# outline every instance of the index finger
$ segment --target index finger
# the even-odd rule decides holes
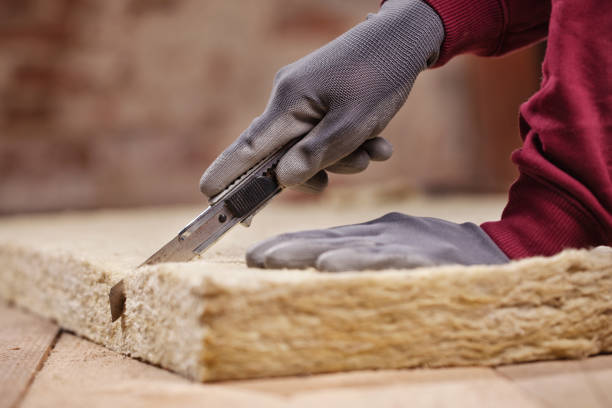
[[[289,113],[284,113],[272,119],[265,114],[255,119],[249,127],[209,166],[200,179],[200,191],[209,198],[219,193],[236,179],[269,155],[281,148],[291,140],[308,132],[312,124],[299,120]]]

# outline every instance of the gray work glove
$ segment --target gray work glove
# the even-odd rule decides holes
[[[387,0],[378,12],[328,44],[299,60],[283,68],[277,73],[268,105],[262,115],[256,118],[232,145],[228,147],[204,173],[200,182],[201,191],[208,197],[214,196],[251,167],[295,138],[303,138],[282,157],[276,171],[279,182],[284,186],[296,186],[306,182],[306,188],[319,190],[325,187],[328,178],[324,170],[341,173],[354,173],[365,169],[371,160],[385,160],[390,157],[392,149],[388,142],[376,136],[381,132],[403,104],[418,74],[436,60],[444,35],[442,22],[434,10],[421,0]]]
[[[410,268],[451,264],[471,265],[476,264],[500,264],[509,262],[508,258],[482,229],[473,223],[458,224],[434,218],[415,217],[397,213],[391,213],[369,222],[326,229],[284,234],[259,243],[247,252],[247,265],[251,267],[270,268],[291,268],[296,269],[313,267],[322,271],[372,270],[396,268]]]

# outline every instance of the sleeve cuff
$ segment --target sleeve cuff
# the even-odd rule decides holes
[[[434,67],[442,66],[454,56],[465,53],[473,53],[479,55],[491,55],[496,53],[502,41],[502,34],[507,24],[505,10],[500,0],[472,0],[468,1],[446,0],[423,0],[436,11],[442,20],[445,32],[445,37],[441,48],[439,57]],[[381,5],[386,1],[382,0]]]
[[[483,223],[481,227],[510,259],[517,259],[534,256],[551,256],[567,248],[586,248],[606,244],[605,232],[592,215],[569,197],[548,187],[547,186],[522,173],[516,183],[512,186],[508,204],[503,212],[501,221]]]
[[[440,15],[445,31],[445,37],[441,49],[439,58],[434,67],[442,66],[454,56],[465,53],[473,53],[479,55],[490,55],[496,53],[500,43],[505,24],[505,14],[501,3],[497,0],[476,0],[468,1],[444,0],[424,0]]]

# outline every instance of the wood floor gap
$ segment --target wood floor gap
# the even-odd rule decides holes
[[[21,405],[26,395],[37,376],[42,370],[45,364],[52,352],[64,331],[64,330],[58,328],[55,336],[45,351],[36,368],[20,395],[15,402],[11,408],[19,408]]]

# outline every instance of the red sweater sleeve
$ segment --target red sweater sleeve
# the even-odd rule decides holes
[[[508,256],[513,259],[538,255],[552,255],[566,248],[581,248],[599,245],[612,245],[612,69],[612,2],[603,0],[469,0],[425,0],[441,17],[445,30],[445,38],[437,65],[442,65],[454,56],[463,53],[474,53],[480,55],[499,55],[548,36],[541,88],[520,108],[520,129],[524,146],[513,153],[512,159],[518,166],[521,175],[511,188],[508,203],[499,221],[486,223],[481,226]]]
[[[550,13],[550,0],[471,0],[467,1],[449,0],[424,0],[440,15],[445,31],[445,37],[436,66],[440,66],[444,64],[454,56],[464,53],[471,53],[484,56],[500,55],[546,38]]]
[[[553,254],[567,247],[578,248],[612,244],[612,69],[612,2],[599,0],[552,0],[552,7],[546,55],[543,64],[543,77],[540,90],[520,107],[520,130],[525,145],[513,153],[512,159],[519,166],[520,176],[510,191],[509,201],[500,221],[482,224],[483,228],[511,258]]]

